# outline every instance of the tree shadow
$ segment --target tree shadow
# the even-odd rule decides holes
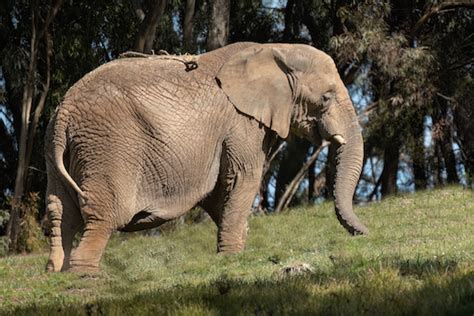
[[[59,315],[169,314],[179,312],[183,314],[208,314],[231,315],[240,314],[273,315],[285,314],[338,315],[346,314],[367,315],[381,314],[389,315],[471,315],[474,311],[474,273],[470,271],[459,271],[457,261],[440,259],[424,260],[418,258],[408,260],[394,257],[371,262],[361,262],[356,258],[334,259],[334,270],[330,273],[316,271],[296,276],[275,276],[274,280],[241,281],[223,275],[206,285],[180,285],[166,289],[154,289],[136,294],[123,288],[114,289],[116,296],[84,304],[64,305],[59,304],[38,306],[33,305],[15,310],[14,314]],[[400,281],[404,278],[412,278],[419,286],[408,285]],[[364,268],[348,270],[348,267],[357,267],[359,263]]]

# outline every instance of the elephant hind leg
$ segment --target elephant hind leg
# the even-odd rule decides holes
[[[203,208],[217,226],[219,226],[221,221],[222,211],[224,204],[225,194],[223,191],[223,186],[218,183],[213,191],[202,201],[198,205]]]
[[[93,273],[99,271],[99,263],[112,232],[117,228],[113,214],[117,214],[109,203],[101,203],[101,201],[108,200],[113,201],[113,199],[108,199],[103,195],[99,198],[89,192],[84,192],[87,196],[85,203],[81,205],[81,212],[85,222],[84,229],[78,247],[73,250],[70,261],[70,271]]]
[[[46,268],[47,272],[55,272],[67,270],[69,266],[69,261],[74,238],[77,232],[81,229],[83,222],[77,203],[75,202],[71,193],[62,181],[55,175],[50,173],[48,176],[47,201],[47,211],[51,227],[50,238],[50,253],[48,262]]]
[[[77,248],[73,251],[70,262],[70,271],[87,272],[95,272],[99,271],[99,263],[108,241],[113,231],[109,225],[103,222],[97,221],[88,221],[85,226],[84,232]]]

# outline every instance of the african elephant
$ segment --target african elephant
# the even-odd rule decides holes
[[[47,271],[73,270],[93,271],[98,269],[100,259],[113,230],[133,231],[151,228],[178,217],[197,205],[205,209],[218,227],[218,252],[240,252],[245,246],[247,218],[258,188],[265,159],[277,137],[286,138],[291,132],[318,144],[324,139],[337,145],[334,193],[337,218],[351,234],[364,234],[369,231],[358,219],[352,210],[352,198],[360,174],[363,155],[363,142],[357,118],[347,90],[340,78],[333,60],[326,54],[310,46],[298,44],[271,44],[238,43],[194,57],[195,67],[185,67],[178,56],[153,56],[142,58],[122,58],[108,63],[87,74],[70,89],[48,125],[45,150],[48,177],[47,208],[51,224],[51,249]],[[71,252],[74,234],[83,231],[78,247]]]

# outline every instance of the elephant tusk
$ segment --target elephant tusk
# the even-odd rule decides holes
[[[340,145],[342,145],[346,144],[346,140],[341,135],[337,134],[333,136],[332,139],[334,142]]]

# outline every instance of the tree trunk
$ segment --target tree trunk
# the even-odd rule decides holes
[[[455,156],[452,145],[453,145],[451,127],[449,127],[441,140],[440,141],[441,150],[444,162],[444,164],[447,174],[447,184],[458,184],[460,180],[457,174],[457,167],[456,169],[457,164]]]
[[[443,180],[442,173],[443,175],[443,162],[441,150],[441,147],[438,140],[435,140],[434,142],[433,173],[433,184],[435,187],[444,185]]]
[[[286,190],[289,183],[293,180],[303,164],[306,160],[309,148],[311,147],[311,143],[303,139],[298,138],[294,137],[296,138],[289,139],[287,145],[285,153],[280,162],[280,166],[276,178],[275,201],[275,206],[277,206],[282,196]]]
[[[451,117],[448,113],[449,109],[449,103],[444,99],[438,96],[437,101],[440,106],[441,110],[440,116],[437,122],[443,122],[440,127],[442,127],[439,132],[439,140],[440,150],[444,161],[444,165],[447,175],[447,184],[454,184],[459,183],[459,178],[457,174],[457,164],[455,156],[453,150],[453,123]]]
[[[44,36],[45,46],[45,68],[44,81],[42,85],[42,90],[37,104],[33,113],[33,116],[30,125],[28,137],[28,144],[26,152],[26,160],[25,162],[28,167],[30,162],[33,148],[33,141],[35,137],[40,117],[42,116],[47,96],[49,91],[50,83],[50,61],[52,54],[52,40],[48,30],[46,31]]]
[[[412,156],[413,162],[413,170],[414,178],[415,190],[426,189],[427,185],[427,181],[425,161],[424,139],[423,128],[424,130],[423,121],[423,117],[418,117],[417,122],[413,124],[412,128],[413,144]]]
[[[294,25],[294,14],[295,0],[288,0],[287,3],[285,10],[285,27],[283,33],[283,41],[285,42],[289,42],[293,39],[294,39],[295,34]]]
[[[51,40],[49,34],[49,26],[56,15],[63,1],[59,0],[52,4],[44,21],[40,27],[41,20],[39,7],[32,7],[32,29],[30,53],[30,60],[26,82],[23,94],[21,113],[21,126],[18,161],[13,200],[11,204],[11,209],[10,218],[6,230],[8,247],[9,251],[16,251],[20,230],[22,199],[24,195],[28,176],[27,170],[29,165],[35,136],[39,119],[43,112],[46,96],[49,90],[50,80],[50,57],[52,52],[51,45]],[[45,62],[45,70],[43,88],[38,102],[34,108],[34,112],[32,115],[33,102],[35,91],[35,76],[39,57],[38,52],[41,40],[44,40],[45,54],[44,58]]]
[[[449,112],[449,108],[450,106],[446,100],[438,96],[435,100],[436,102],[438,111],[433,116],[433,129],[432,136],[435,142],[438,164],[439,173],[441,176],[445,170],[447,176],[446,183],[452,184],[459,183],[459,178],[457,174],[457,164],[455,155],[453,151],[453,125],[452,117]],[[439,184],[443,184],[442,178],[440,175],[439,180]]]
[[[424,148],[422,142],[415,140],[415,145],[413,155],[413,168],[414,180],[415,190],[421,190],[426,189],[427,185],[427,178],[425,170],[424,157]]]
[[[229,33],[230,5],[230,0],[211,0],[211,20],[210,22],[207,40],[207,51],[211,51],[218,48],[225,46],[227,44]]]
[[[138,52],[151,53],[153,48],[154,43],[156,36],[156,31],[167,4],[167,0],[154,0],[151,4],[149,9],[140,25],[138,33],[135,41],[135,45],[134,50]],[[139,10],[136,11],[139,12]]]
[[[195,9],[195,0],[186,0],[186,6],[184,15],[183,28],[183,40],[184,48],[186,52],[189,52],[193,50],[193,25]]]
[[[461,100],[462,103],[455,107],[454,112],[454,117],[461,148],[461,155],[466,172],[468,181],[474,188],[474,132],[473,134],[474,126],[474,105],[467,100]]]
[[[381,177],[381,190],[382,198],[397,192],[397,176],[399,161],[399,157],[400,145],[398,140],[394,140],[393,142],[388,142],[384,150],[384,165]]]
[[[6,230],[8,250],[11,251],[17,248],[17,244],[20,228],[21,202],[24,192],[27,165],[26,164],[27,139],[29,123],[29,119],[34,91],[34,78],[36,69],[38,41],[37,36],[37,8],[32,8],[32,29],[30,53],[30,59],[27,77],[25,87],[23,93],[21,116],[21,125],[18,162],[13,199],[11,205],[11,211],[9,221]]]

